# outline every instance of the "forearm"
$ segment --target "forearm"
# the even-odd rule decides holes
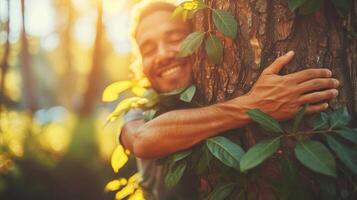
[[[125,128],[122,133],[123,134],[122,138],[124,145],[132,151],[136,156],[144,158],[155,158],[162,157],[181,150],[186,149],[200,142],[205,139],[213,136],[230,129],[242,127],[250,122],[246,112],[250,108],[250,102],[244,95],[231,101],[224,102],[201,108],[187,109],[171,111],[161,115],[154,119],[146,123],[140,122],[136,122],[129,127]]]

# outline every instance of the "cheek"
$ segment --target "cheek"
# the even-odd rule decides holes
[[[144,75],[148,77],[149,78],[151,77],[151,73],[152,65],[150,65],[150,64],[147,60],[143,60],[143,71]]]

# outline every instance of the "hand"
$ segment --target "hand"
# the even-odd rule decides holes
[[[327,69],[308,69],[294,73],[282,76],[278,74],[281,69],[292,60],[295,52],[291,51],[286,54],[278,58],[268,67],[264,70],[251,90],[247,95],[250,100],[252,101],[251,108],[257,108],[270,115],[278,120],[283,120],[292,118],[305,103],[310,103],[306,110],[306,113],[311,113],[320,112],[328,108],[328,103],[323,103],[320,101],[325,101],[333,98],[338,95],[338,90],[334,89],[339,86],[338,80],[331,78],[332,72]]]

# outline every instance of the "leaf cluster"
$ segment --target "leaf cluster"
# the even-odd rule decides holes
[[[185,1],[178,6],[173,13],[173,16],[176,17],[181,14],[182,18],[186,21],[188,13],[191,13],[191,17],[197,10],[207,9],[211,10],[212,16],[211,16],[216,29],[226,37],[232,39],[236,38],[238,26],[235,17],[230,13],[224,10],[214,9],[205,4],[202,0],[194,0],[190,1]],[[205,31],[199,31],[189,34],[181,44],[180,47],[179,56],[184,57],[192,55],[195,52],[201,47],[205,40],[205,52],[208,58],[208,60],[214,64],[218,64],[222,62],[223,58],[223,54],[224,46],[222,42],[217,35],[213,34],[215,30],[209,30]]]
[[[217,185],[213,187],[210,193],[206,194],[208,199],[225,199],[231,195],[244,194],[244,177],[248,175],[253,175],[256,173],[253,169],[259,166],[266,160],[274,155],[283,158],[292,165],[290,168],[295,167],[292,163],[291,158],[285,158],[286,156],[277,153],[285,138],[293,139],[296,143],[292,153],[303,166],[323,177],[335,179],[350,173],[351,177],[357,174],[357,150],[354,148],[357,142],[357,129],[346,127],[351,119],[346,108],[340,108],[333,112],[323,112],[318,114],[313,120],[312,126],[309,130],[299,131],[301,125],[304,118],[305,110],[308,105],[305,105],[297,114],[291,123],[292,127],[284,127],[277,121],[267,114],[257,109],[249,110],[248,114],[269,136],[268,138],[260,141],[245,151],[241,146],[239,142],[222,135],[207,139],[203,145],[181,152],[172,155],[167,161],[167,166],[170,166],[166,174],[166,183],[169,189],[176,185],[187,170],[194,170],[197,175],[201,175],[211,167],[215,165],[220,166],[215,170],[223,177],[228,174],[233,175],[237,179],[224,179]],[[291,184],[296,184],[296,177],[288,179]],[[345,190],[343,195],[347,196],[353,192]],[[338,170],[338,166],[345,169],[343,172]],[[322,188],[327,181],[321,181]],[[349,183],[355,187],[353,181]],[[177,156],[181,159],[172,159]],[[285,187],[285,191],[289,189]]]

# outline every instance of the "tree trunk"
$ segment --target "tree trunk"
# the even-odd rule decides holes
[[[102,55],[101,51],[102,41],[103,28],[103,24],[102,20],[103,14],[102,2],[99,2],[98,5],[97,25],[96,30],[96,35],[93,53],[91,70],[89,73],[87,80],[88,85],[83,97],[82,102],[81,109],[80,107],[79,113],[83,116],[87,116],[93,112],[95,104],[98,102],[99,98],[98,99],[98,94],[100,90],[102,71],[101,67]]]
[[[5,80],[6,74],[8,70],[8,60],[10,49],[9,35],[10,33],[9,27],[10,21],[10,4],[9,0],[5,3],[7,3],[7,16],[8,18],[6,23],[5,21],[4,30],[5,32],[6,30],[6,41],[2,48],[4,48],[4,52],[2,56],[2,59],[0,65],[1,74],[0,81],[0,117],[1,119],[2,109],[4,108],[2,107],[7,105],[5,102],[6,97],[5,86]]]
[[[32,63],[31,56],[29,52],[29,47],[27,38],[26,33],[26,29],[25,22],[26,24],[25,11],[25,0],[21,0],[21,5],[22,27],[22,39],[21,37],[22,45],[22,49],[21,54],[22,64],[21,69],[22,67],[23,84],[22,82],[25,99],[25,103],[27,108],[29,109],[30,113],[32,113],[38,108],[36,96],[35,83],[32,72]]]
[[[225,37],[220,37],[224,44],[224,59],[222,64],[216,65],[210,63],[207,59],[203,47],[197,54],[197,61],[194,67],[194,75],[199,91],[205,102],[209,104],[229,99],[247,93],[255,82],[264,68],[273,62],[275,58],[291,50],[295,51],[295,59],[283,69],[282,74],[287,74],[307,68],[321,67],[332,69],[334,77],[340,80],[339,97],[329,103],[334,108],[346,104],[353,118],[353,124],[356,124],[357,104],[357,38],[350,37],[349,33],[357,30],[357,8],[354,6],[348,16],[344,18],[339,16],[331,2],[325,0],[322,8],[310,15],[300,15],[290,11],[287,5],[287,0],[240,0],[236,1],[206,0],[205,2],[211,7],[228,11],[236,17],[238,24],[238,34],[234,41]],[[274,156],[258,169],[262,175],[257,180],[248,185],[248,190],[255,195],[252,199],[276,199],[273,188],[270,182],[280,176]],[[214,27],[209,10],[197,13],[193,21],[196,30],[208,30],[209,26]],[[244,147],[248,148],[264,137],[255,127],[251,126],[245,129],[242,142]],[[306,176],[303,182],[315,185],[314,180],[309,179],[309,171],[301,174]],[[353,0],[356,6],[357,1]]]

